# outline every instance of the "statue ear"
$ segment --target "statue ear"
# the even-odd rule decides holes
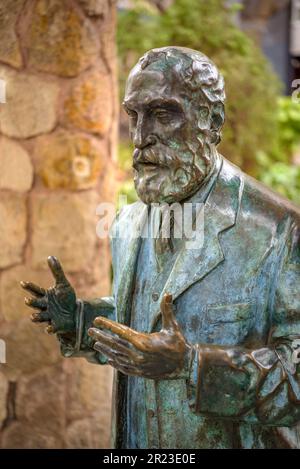
[[[211,143],[217,144],[219,143],[221,139],[220,135],[225,119],[225,108],[223,103],[219,102],[212,106],[211,115],[211,125],[210,129],[211,131]]]

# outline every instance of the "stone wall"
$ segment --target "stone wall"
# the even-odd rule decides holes
[[[107,241],[97,240],[95,211],[97,203],[114,200],[114,157],[116,138],[117,106],[114,39],[115,19],[115,0],[2,0],[0,4],[0,78],[6,82],[6,103],[0,105],[0,338],[5,340],[7,349],[7,364],[0,364],[0,444],[1,448],[108,447],[110,432],[111,373],[109,368],[89,364],[83,359],[62,359],[55,337],[44,334],[44,326],[33,325],[29,320],[29,310],[24,304],[24,294],[19,286],[19,280],[32,280],[47,288],[53,283],[46,261],[48,255],[55,255],[59,257],[79,297],[92,297],[110,294],[110,261]]]

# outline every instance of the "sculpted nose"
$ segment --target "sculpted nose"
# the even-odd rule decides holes
[[[144,139],[145,141],[144,134],[144,130],[145,132],[144,126],[145,128],[144,118],[140,116],[139,115],[133,134],[133,142],[135,147],[141,149],[144,147]]]
[[[141,129],[136,128],[133,134],[133,142],[135,147],[140,149],[143,148],[143,141]]]
[[[156,140],[154,136],[150,134],[150,133],[147,129],[147,122],[145,122],[144,118],[138,118],[138,120],[135,129],[134,128],[132,139],[135,147],[141,149],[142,149],[147,146],[154,144]]]

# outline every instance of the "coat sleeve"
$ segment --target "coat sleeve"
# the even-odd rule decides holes
[[[300,262],[299,227],[294,223],[291,227],[288,239],[284,241],[284,245],[271,303],[270,332],[268,342],[265,347],[253,350],[235,346],[231,347],[200,344],[193,346],[193,356],[188,387],[188,391],[191,407],[194,412],[229,419],[274,426],[291,426],[300,421]]]
[[[64,357],[85,357],[89,362],[97,364],[106,364],[107,360],[105,356],[93,349],[94,342],[88,334],[88,329],[93,326],[94,319],[98,316],[103,316],[111,319],[115,319],[115,312],[114,297],[106,297],[90,300],[80,300],[78,303],[76,323],[76,331],[75,335],[57,334],[61,349],[61,352]]]

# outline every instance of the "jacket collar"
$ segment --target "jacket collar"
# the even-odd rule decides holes
[[[204,215],[203,222],[204,224],[203,237],[199,239],[199,246],[193,246],[192,250],[185,247],[179,253],[169,277],[163,289],[159,300],[156,304],[157,308],[154,312],[151,322],[151,330],[154,328],[160,316],[159,304],[164,294],[167,293],[172,294],[174,300],[193,284],[203,279],[225,259],[225,255],[222,249],[220,234],[226,230],[232,228],[235,224],[241,198],[242,185],[241,182],[241,174],[237,173],[237,169],[224,159],[223,164],[216,183],[204,206]]]
[[[209,194],[204,206],[204,224],[203,237],[199,237],[199,247],[195,241],[192,249],[184,246],[179,252],[170,274],[162,291],[159,301],[155,303],[155,307],[152,313],[151,330],[154,328],[160,316],[159,304],[165,293],[172,294],[174,300],[193,284],[204,278],[222,262],[225,258],[220,239],[220,234],[234,226],[236,221],[241,199],[243,187],[243,180],[241,171],[226,160],[222,158],[222,166],[214,186]],[[129,214],[125,213],[123,218],[130,227],[130,233],[126,237],[126,247],[124,243],[119,254],[122,258],[122,268],[120,265],[120,277],[117,281],[116,301],[117,305],[117,317],[119,322],[128,323],[130,316],[132,289],[136,264],[141,243],[141,233],[146,220],[147,212],[147,206],[138,201],[130,210]],[[194,203],[197,199],[197,195],[192,198]],[[201,189],[199,195],[201,199]]]

